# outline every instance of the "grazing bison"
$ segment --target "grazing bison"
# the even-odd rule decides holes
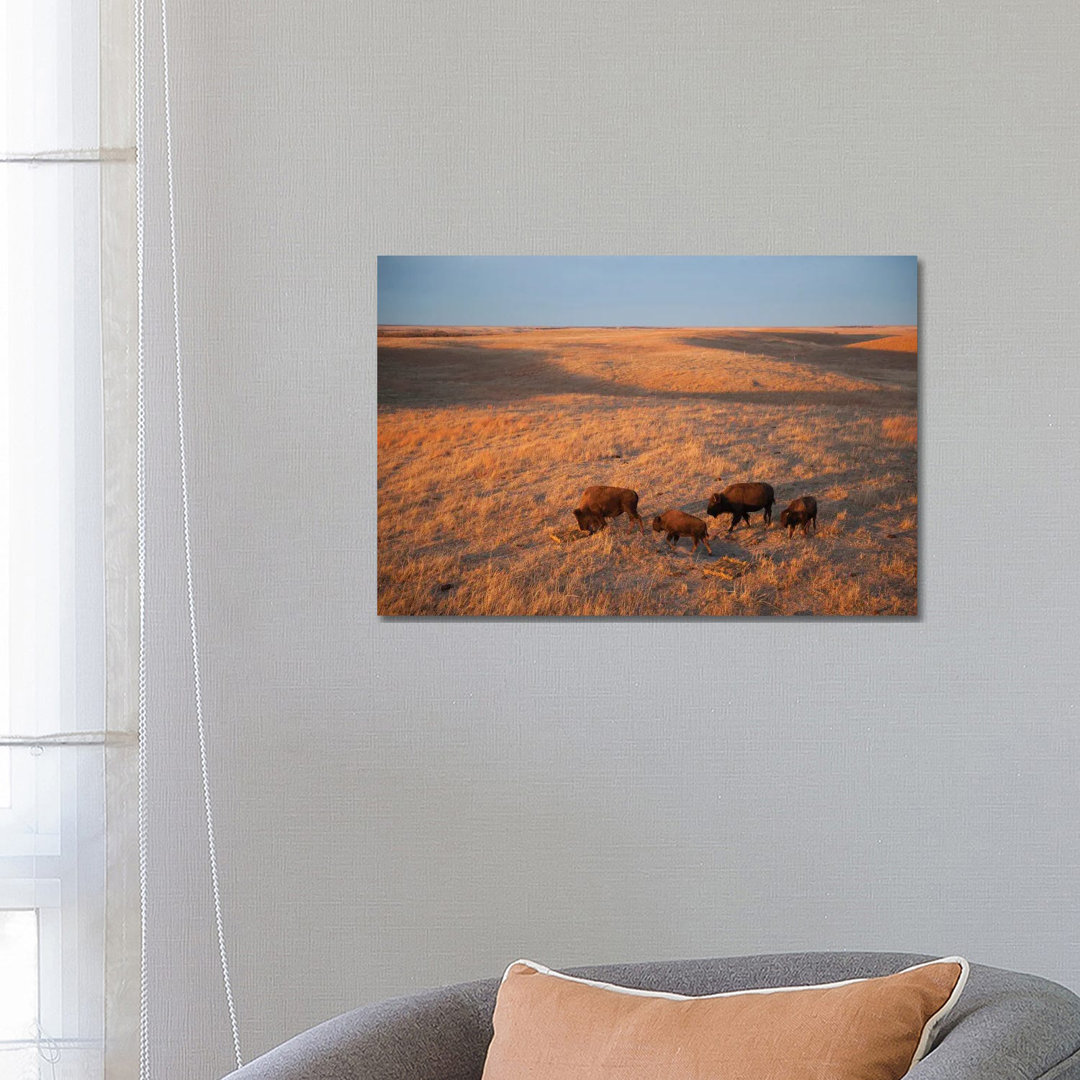
[[[801,526],[803,535],[807,534],[809,525],[812,521],[815,532],[817,528],[817,502],[813,496],[802,496],[792,501],[785,510],[780,513],[780,525],[788,527],[790,537],[797,526]]]
[[[712,552],[708,542],[708,527],[704,520],[679,510],[670,510],[652,520],[652,530],[666,533],[666,541],[677,547],[680,538],[685,535],[693,540],[692,554],[696,550],[700,541],[711,556]]]
[[[764,509],[764,522],[766,526],[771,524],[774,489],[768,483],[752,482],[731,484],[720,493],[712,493],[707,508],[707,514],[715,517],[727,512],[731,514],[730,532],[740,520],[745,520],[750,526],[749,513]]]
[[[637,511],[638,493],[630,489],[605,486],[590,486],[583,494],[578,508],[573,511],[580,529],[591,534],[603,528],[608,518],[616,517],[625,512],[632,521],[636,521],[642,532],[644,531],[643,522]]]

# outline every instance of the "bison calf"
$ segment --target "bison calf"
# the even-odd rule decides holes
[[[780,514],[780,524],[788,528],[789,536],[793,535],[795,528],[801,526],[802,534],[807,535],[809,524],[813,523],[815,533],[817,528],[817,502],[813,496],[802,496],[792,501],[786,509]]]
[[[708,529],[705,521],[697,517],[678,510],[670,510],[652,520],[652,529],[657,532],[664,532],[666,541],[677,547],[680,538],[685,535],[693,540],[692,554],[696,550],[699,542],[703,543],[708,553],[712,554],[708,541]]]
[[[743,519],[750,526],[749,513],[764,509],[764,522],[766,526],[771,523],[774,498],[774,489],[768,483],[753,482],[731,484],[720,493],[712,493],[707,508],[707,514],[715,517],[727,512],[731,514],[730,532]]]
[[[636,521],[642,532],[644,531],[643,522],[637,511],[638,493],[630,489],[605,486],[590,486],[584,492],[577,509],[573,511],[580,529],[591,534],[604,527],[607,519],[616,517],[625,512],[632,521]]]

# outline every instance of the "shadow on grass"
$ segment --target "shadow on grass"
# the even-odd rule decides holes
[[[910,389],[887,384],[879,391],[815,390],[811,391],[757,390],[715,392],[705,391],[656,390],[568,371],[550,358],[550,353],[535,349],[486,348],[452,343],[436,345],[393,345],[379,348],[377,364],[377,399],[380,406],[431,408],[458,405],[497,405],[533,397],[575,394],[616,398],[755,404],[774,406],[821,405],[855,405],[893,410],[910,403]],[[726,337],[683,339],[688,343],[726,349]],[[762,349],[748,340],[739,339],[745,352],[762,355]],[[852,374],[850,362],[844,372]]]
[[[880,333],[871,334],[776,333],[721,331],[713,334],[684,337],[679,340],[687,345],[790,361],[824,369],[842,375],[861,378],[876,382],[914,388],[917,376],[917,353],[853,347],[885,336]]]

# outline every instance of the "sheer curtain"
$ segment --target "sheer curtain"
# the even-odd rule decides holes
[[[101,71],[101,50],[118,42],[124,20],[107,0],[8,0],[1,15],[4,61],[0,181],[0,229],[3,366],[0,447],[0,636],[4,637],[0,726],[0,1079],[100,1077],[106,1073],[106,1014],[132,970],[130,932],[110,930],[107,949],[106,906],[111,893],[117,915],[130,909],[129,798],[117,799],[132,771],[133,752],[122,665],[116,687],[106,688],[106,652],[129,654],[128,605],[118,601],[131,586],[122,529],[106,540],[106,489],[121,490],[133,431],[105,446],[104,415],[124,412],[128,318],[122,314],[131,300],[120,287],[103,307],[103,289],[126,280],[123,199],[130,166],[116,119],[125,108],[109,91],[124,82]],[[106,843],[107,798],[114,801],[109,823],[118,843]],[[118,790],[106,795],[106,771]]]

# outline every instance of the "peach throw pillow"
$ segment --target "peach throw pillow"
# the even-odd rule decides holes
[[[744,991],[695,998],[622,988],[563,975],[524,960],[510,965],[499,988],[494,1015],[494,1033],[482,1080],[897,1080],[928,1052],[935,1029],[955,1004],[968,977],[967,961],[954,957],[923,964],[888,976],[817,986]]]

